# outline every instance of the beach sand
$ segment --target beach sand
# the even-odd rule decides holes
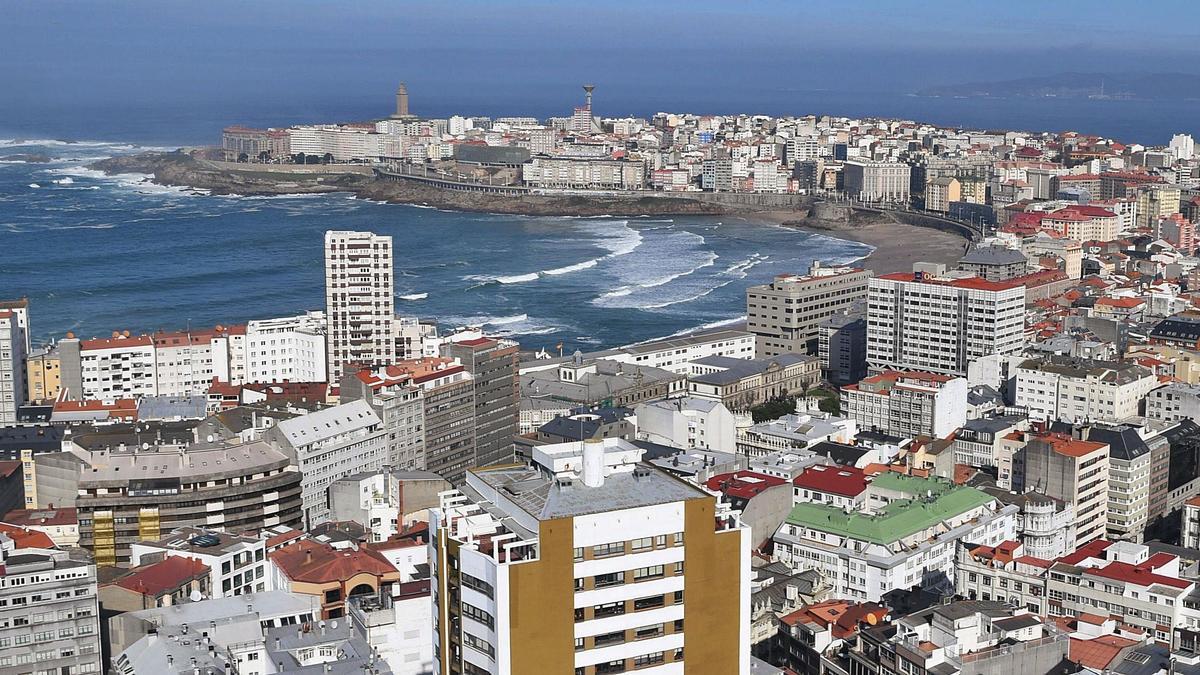
[[[859,264],[878,275],[911,271],[913,263],[920,262],[942,263],[952,267],[966,252],[968,240],[956,233],[884,220],[847,223],[810,219],[800,219],[802,215],[794,211],[769,211],[752,214],[749,218],[788,226],[807,231],[872,245],[876,249]]]

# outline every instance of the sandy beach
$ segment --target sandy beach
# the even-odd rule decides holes
[[[911,271],[914,262],[932,262],[953,265],[965,253],[968,242],[963,236],[951,232],[883,220],[868,222],[843,223],[811,219],[801,219],[802,214],[792,211],[767,211],[747,215],[747,218],[785,225],[808,231],[871,245],[876,249],[861,263],[863,267],[873,270],[876,275]]]

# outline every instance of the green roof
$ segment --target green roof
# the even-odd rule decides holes
[[[858,513],[846,513],[840,508],[822,504],[804,503],[795,506],[787,518],[789,524],[802,526],[837,535],[887,546],[903,538],[930,528],[937,523],[993,501],[992,496],[970,487],[958,486],[941,479],[911,477],[891,472],[887,472],[874,477],[872,486],[913,494],[917,498],[894,500],[874,515]]]

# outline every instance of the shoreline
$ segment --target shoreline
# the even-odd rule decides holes
[[[872,252],[853,264],[873,271],[876,276],[898,272],[911,272],[913,263],[922,262],[944,263],[949,266],[957,262],[965,253],[970,241],[962,235],[934,228],[897,222],[886,218],[867,219],[856,216],[848,222],[815,219],[794,211],[764,211],[746,214],[746,218],[803,231],[866,244],[875,248]]]
[[[251,164],[244,170],[219,170],[182,151],[118,156],[87,165],[110,175],[122,173],[147,173],[154,184],[209,190],[209,194],[251,196],[346,192],[364,200],[435,208],[452,211],[528,216],[630,217],[639,216],[728,216],[871,245],[875,250],[855,263],[879,274],[911,271],[914,262],[954,263],[963,255],[970,242],[963,235],[935,228],[899,222],[886,216],[853,211],[836,220],[813,216],[808,209],[775,209],[730,205],[685,198],[645,196],[641,197],[525,195],[513,196],[454,191],[417,183],[384,181],[358,172],[295,172],[282,168],[256,171]]]

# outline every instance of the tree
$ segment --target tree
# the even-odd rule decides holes
[[[299,153],[294,156],[293,161],[298,164],[307,164],[307,157],[305,153]]]
[[[265,150],[258,153],[258,160],[264,163],[268,162],[270,158],[270,152]]]
[[[331,153],[325,153],[322,159],[322,163],[327,164],[333,162],[334,158]]]
[[[248,161],[248,157],[247,153],[240,153],[237,157],[237,162],[242,163],[244,163]]]

